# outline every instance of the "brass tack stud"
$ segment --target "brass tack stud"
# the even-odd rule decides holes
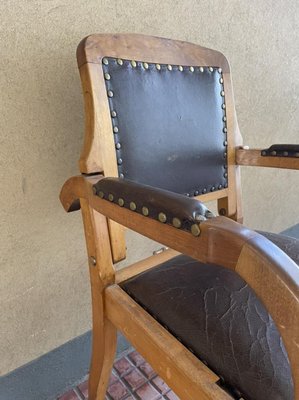
[[[104,192],[103,191],[99,191],[98,195],[100,198],[104,198]]]
[[[97,189],[94,185],[92,188],[92,190],[94,195],[98,194],[97,193]]]
[[[135,211],[137,207],[135,202],[130,202],[129,206],[132,211]]]
[[[218,68],[218,73],[222,74],[220,73],[222,73],[222,68]]]
[[[225,151],[223,155],[224,157],[225,159],[227,157],[227,153]]]
[[[220,190],[222,189],[222,185],[220,184],[218,187],[219,191]]]
[[[183,70],[183,66],[180,65],[178,68],[181,73]]]
[[[197,189],[194,193],[194,196],[198,196],[199,195],[199,191]]]
[[[229,143],[225,140],[223,143],[224,146],[227,146],[228,144]]]
[[[226,109],[226,104],[224,102],[222,105],[222,109]]]
[[[144,216],[148,216],[149,214],[149,209],[147,207],[143,206],[142,209],[142,213]]]
[[[115,149],[119,149],[117,150],[121,149],[121,143],[117,142],[119,143],[116,143],[115,147],[117,148]]]
[[[176,217],[174,217],[172,221],[173,226],[177,228],[181,228],[181,226],[182,224],[180,219]]]
[[[158,216],[159,221],[163,223],[165,223],[167,219],[166,214],[162,212],[160,212]]]
[[[119,58],[118,60],[117,58],[117,62],[121,67],[123,64],[123,60]]]
[[[131,63],[132,67],[135,68],[137,67],[137,64],[135,60],[132,60]]]
[[[215,191],[215,187],[213,185],[210,190],[211,190],[211,192]]]
[[[225,133],[227,133],[227,128],[225,126],[223,129],[224,134]]]
[[[167,65],[167,69],[170,71],[172,71],[172,66],[171,65]]]
[[[106,80],[110,80],[111,77],[109,73],[105,73],[104,76]]]
[[[224,186],[226,189],[228,187],[228,183],[225,183]]]
[[[226,122],[227,120],[226,116],[223,116],[223,122]]]
[[[161,65],[160,64],[156,64],[156,69],[160,71],[161,69]]]
[[[108,194],[108,199],[111,203],[114,199],[114,198],[113,194],[109,193],[111,194]]]
[[[213,72],[213,67],[209,67],[209,71],[212,72]]]
[[[113,132],[116,133],[118,133],[119,130],[117,126],[114,126],[113,128]]]
[[[103,58],[102,61],[102,62],[104,65],[108,65],[109,63],[108,59],[107,58]]]
[[[202,191],[203,195],[204,194],[208,191],[207,190],[205,187]]]
[[[200,229],[198,225],[199,224],[193,224],[191,227],[191,232],[193,236],[198,237],[200,234]]]
[[[276,156],[277,155],[276,151],[272,151],[271,154],[272,156]]]
[[[107,95],[108,93],[108,97],[112,98],[114,94],[113,91],[109,90],[108,89]]]
[[[149,67],[148,63],[144,62],[143,65],[144,68],[146,69],[150,68]]]
[[[220,84],[223,84],[224,81],[222,77],[219,79]]]
[[[125,203],[123,198],[119,198],[118,201],[119,206],[123,207],[124,206],[124,202]]]
[[[202,74],[204,71],[204,67],[200,67],[199,70]]]
[[[284,151],[283,154],[283,156],[288,156],[289,155],[288,151]]]
[[[189,72],[194,72],[194,67],[192,66],[190,66],[189,70],[191,71]]]
[[[115,118],[117,115],[116,111],[112,110],[114,111],[111,111],[111,117]]]
[[[124,174],[122,173],[120,173],[119,176],[121,179],[124,179]]]
[[[118,165],[122,165],[123,161],[120,157],[117,161]]]
[[[220,94],[223,98],[225,94],[225,92],[223,91],[221,91]]]
[[[228,173],[226,171],[224,174],[224,178],[227,178],[228,177]]]

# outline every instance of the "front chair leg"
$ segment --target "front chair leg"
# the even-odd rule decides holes
[[[107,222],[107,218],[93,210],[85,199],[80,199],[81,208],[84,226],[89,263],[89,267],[92,301],[92,352],[88,387],[89,393],[89,400],[104,400],[110,376],[116,350],[117,334],[116,329],[105,316],[105,309],[104,302],[105,288],[115,281],[115,272],[113,266],[109,235],[109,230]]]
[[[117,333],[116,329],[109,320],[103,318],[101,327],[95,326],[93,327],[92,336],[92,354],[90,370],[88,390],[89,394],[89,400],[103,400],[105,397],[116,351],[117,337]]]

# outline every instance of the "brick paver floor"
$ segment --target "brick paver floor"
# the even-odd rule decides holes
[[[143,358],[139,353],[134,350],[129,350],[115,360],[106,396],[106,400],[180,400],[175,394],[159,376],[155,372],[152,368]],[[80,384],[58,398],[57,400],[84,400],[88,399],[87,377]]]

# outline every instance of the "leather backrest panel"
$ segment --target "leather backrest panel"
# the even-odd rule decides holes
[[[160,65],[138,61],[122,60],[107,57],[102,60],[114,134],[118,166],[119,176],[141,183],[192,196],[227,187],[226,123],[225,108],[225,99],[222,72],[217,66],[207,67],[172,66]]]

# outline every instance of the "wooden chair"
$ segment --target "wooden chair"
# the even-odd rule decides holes
[[[255,400],[299,399],[299,241],[278,235],[255,232],[242,226],[240,165],[260,166],[299,169],[299,146],[277,145],[266,150],[250,150],[243,147],[236,119],[229,64],[221,53],[189,43],[133,34],[112,35],[101,34],[88,36],[79,44],[77,54],[85,102],[86,126],[85,139],[80,162],[81,175],[69,179],[62,188],[60,199],[67,212],[81,208],[86,238],[92,294],[93,338],[89,386],[89,399],[104,399],[116,349],[116,331],[120,330],[182,400],[241,398]],[[170,249],[116,272],[114,265],[126,256],[124,226],[165,245]],[[219,216],[214,216],[203,203],[217,199]]]

